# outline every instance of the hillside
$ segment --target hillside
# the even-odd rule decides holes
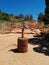
[[[21,28],[23,21],[24,23],[24,25],[26,29],[31,29],[31,30],[35,29],[39,29],[44,31],[47,31],[48,30],[49,32],[49,24],[45,25],[44,22],[40,22],[33,20],[33,19],[32,15],[28,15],[24,16],[23,14],[17,15],[19,16],[15,16],[12,14],[5,13],[1,11],[0,12],[0,33],[2,33],[6,31],[7,32],[11,32],[11,31],[16,29]],[[44,29],[45,30],[43,30],[43,29]]]

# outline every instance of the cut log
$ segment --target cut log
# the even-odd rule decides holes
[[[28,39],[26,38],[18,38],[18,50],[21,52],[27,52],[28,50]]]

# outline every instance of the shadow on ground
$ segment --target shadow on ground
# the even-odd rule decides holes
[[[32,38],[28,39],[28,42],[33,45],[38,45],[40,43],[41,39],[37,37],[36,38]]]
[[[45,55],[49,56],[49,50],[48,49],[43,47],[43,48],[40,47],[37,47],[33,48],[34,51],[39,53],[43,53]]]
[[[8,51],[11,51],[15,53],[21,53],[16,47],[15,49],[11,49]]]
[[[49,56],[49,33],[47,34],[43,35],[45,36],[39,37],[38,36],[34,38],[31,38],[27,41],[31,44],[34,45],[38,45],[38,47],[34,47],[33,50],[36,52],[45,54],[45,55]]]

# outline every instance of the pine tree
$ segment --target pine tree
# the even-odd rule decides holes
[[[45,10],[45,23],[49,23],[49,0],[45,0],[46,7]]]

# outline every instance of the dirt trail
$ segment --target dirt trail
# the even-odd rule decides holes
[[[17,41],[18,37],[22,37],[21,36],[20,34],[2,34],[4,35],[0,35],[0,65],[49,65],[49,57],[44,55],[44,54],[37,53],[33,51],[33,48],[36,46],[29,44],[28,45],[28,52],[26,53],[21,53],[13,51],[17,48]],[[23,35],[26,36],[28,38],[32,38],[34,36],[31,34],[27,34]]]

